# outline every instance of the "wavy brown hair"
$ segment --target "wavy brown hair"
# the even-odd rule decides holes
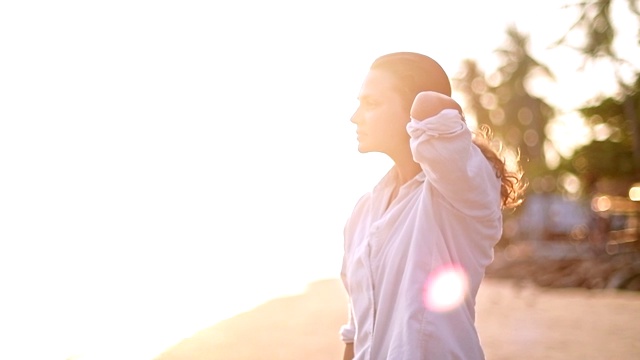
[[[520,164],[520,159],[519,152],[510,162],[505,155],[506,151],[500,142],[494,141],[492,132],[489,126],[483,124],[478,130],[474,131],[473,142],[481,151],[485,157],[491,164],[496,172],[496,176],[501,180],[501,203],[503,209],[513,209],[520,205],[524,199],[524,193],[529,183],[524,178],[524,173]]]

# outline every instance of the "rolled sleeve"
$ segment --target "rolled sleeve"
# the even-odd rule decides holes
[[[340,330],[340,332],[341,340],[345,343],[353,343],[355,338],[355,330],[351,325],[350,327],[351,323],[347,325],[343,325]]]
[[[412,139],[416,140],[419,139],[426,140],[429,138],[452,135],[464,130],[465,124],[461,116],[457,110],[449,109],[445,109],[438,114],[432,117],[422,121],[411,118],[411,121],[407,125],[407,130]]]

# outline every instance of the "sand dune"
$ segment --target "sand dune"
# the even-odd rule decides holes
[[[516,286],[512,281],[487,279],[480,289],[477,306],[477,325],[488,360],[539,359],[549,360],[572,359],[640,359],[640,293],[619,291],[599,291],[580,289],[544,289],[533,286]],[[304,294],[272,300],[250,311],[221,322],[182,341],[161,355],[155,360],[254,360],[258,359],[277,360],[314,360],[341,359],[343,345],[338,336],[338,329],[346,317],[346,296],[338,279],[331,279],[312,283]]]

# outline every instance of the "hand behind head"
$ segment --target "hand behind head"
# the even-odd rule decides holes
[[[417,95],[413,103],[411,110],[411,117],[417,120],[424,120],[436,115],[445,109],[452,109],[456,110],[462,114],[462,111],[460,105],[450,97],[437,92],[429,91],[422,92]]]

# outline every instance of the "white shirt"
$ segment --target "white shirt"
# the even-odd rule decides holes
[[[345,227],[345,250],[342,269],[342,278],[350,300],[350,320],[340,329],[343,342],[354,342],[355,360],[417,360],[484,359],[483,353],[475,327],[475,298],[486,267],[493,260],[493,248],[501,236],[502,228],[500,181],[493,167],[473,143],[471,133],[457,110],[446,109],[435,116],[423,121],[412,119],[407,126],[414,160],[421,165],[423,171],[401,187],[395,200],[387,206],[396,178],[395,168],[391,170],[372,191],[360,199]],[[459,306],[447,311],[439,311],[426,305],[424,299],[432,295],[426,280],[448,265],[461,267],[468,277],[468,291]]]

